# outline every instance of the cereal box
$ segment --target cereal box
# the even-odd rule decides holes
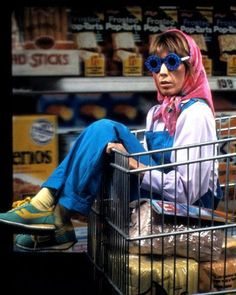
[[[22,115],[18,116],[13,116],[13,201],[22,199],[26,196],[35,194],[39,190],[40,186],[47,178],[56,167],[58,164],[58,149],[56,127],[57,129],[57,117],[53,115]]]

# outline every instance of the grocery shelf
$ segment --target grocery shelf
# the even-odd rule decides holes
[[[156,90],[152,77],[148,76],[144,77],[61,77],[13,77],[13,94],[21,94],[30,95],[40,93],[38,94],[67,93],[74,93],[117,92],[152,92]],[[216,91],[232,91],[236,90],[236,77],[222,76],[215,76],[213,77],[209,77],[209,82],[211,90]]]

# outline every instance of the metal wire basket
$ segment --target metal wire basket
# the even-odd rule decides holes
[[[225,294],[236,293],[236,130],[236,116],[226,116],[216,118],[218,137],[217,141],[198,144],[134,154],[125,154],[114,150],[114,159],[111,164],[112,178],[107,181],[106,175],[99,198],[95,201],[89,218],[88,241],[88,254],[94,266],[94,276],[98,285],[98,294]],[[177,167],[189,167],[198,165],[200,173],[204,173],[205,162],[211,163],[213,170],[219,171],[218,177],[223,194],[222,198],[216,210],[206,210],[202,207],[185,204],[180,204],[175,201],[168,202],[162,198],[157,201],[152,186],[152,171],[159,169],[164,174],[166,170],[177,171]],[[151,165],[153,154],[158,153],[162,156],[168,152],[174,153],[177,160],[179,150],[186,151],[186,161],[169,163],[156,166]],[[129,157],[139,158],[144,155],[150,157],[150,166],[143,169],[139,167],[131,170],[128,165]],[[142,173],[147,170],[150,175],[150,186],[144,195],[141,189]],[[213,149],[212,156],[206,158],[202,157],[202,149],[206,147]],[[132,131],[142,143],[145,130]],[[200,155],[197,160],[192,161],[189,156],[192,152],[196,152]],[[177,176],[174,176],[174,182],[177,187]],[[199,187],[197,191],[200,195],[203,188]],[[135,190],[136,200],[131,200]],[[187,188],[186,195],[191,195]],[[212,204],[214,207],[214,201],[212,197]],[[177,193],[177,188],[173,192]]]

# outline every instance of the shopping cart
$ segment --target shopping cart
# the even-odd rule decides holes
[[[99,199],[95,201],[89,218],[88,239],[88,254],[94,266],[94,278],[97,285],[98,294],[222,294],[236,294],[236,175],[236,116],[226,116],[216,118],[218,140],[213,142],[201,143],[173,149],[165,149],[129,155],[114,150],[114,159],[111,164],[112,174],[112,179],[108,181],[105,175]],[[216,210],[208,210],[195,206],[177,204],[175,201],[169,203],[162,199],[156,200],[151,183],[148,192],[144,195],[140,188],[143,171],[149,171],[151,181],[152,170],[159,169],[163,173],[167,170],[182,166],[199,165],[199,171],[203,171],[204,165],[207,161],[212,163],[214,169],[219,169],[219,179],[223,196]],[[186,161],[147,167],[130,170],[128,166],[129,157],[140,157],[145,154],[149,157],[151,164],[153,154],[158,153],[162,156],[166,153],[172,152],[178,154],[179,149],[184,149],[186,153]],[[211,147],[214,152],[210,158],[201,157],[201,150],[206,146]],[[199,153],[199,159],[195,161],[188,160],[188,156],[193,150]],[[142,142],[145,130],[132,131]],[[131,200],[133,185],[135,185],[136,201]]]

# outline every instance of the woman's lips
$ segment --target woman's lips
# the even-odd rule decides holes
[[[161,81],[160,84],[162,85],[171,84],[171,82],[165,81]]]
[[[168,88],[172,85],[171,82],[165,81],[161,81],[163,82],[160,82],[161,87],[164,88]]]

